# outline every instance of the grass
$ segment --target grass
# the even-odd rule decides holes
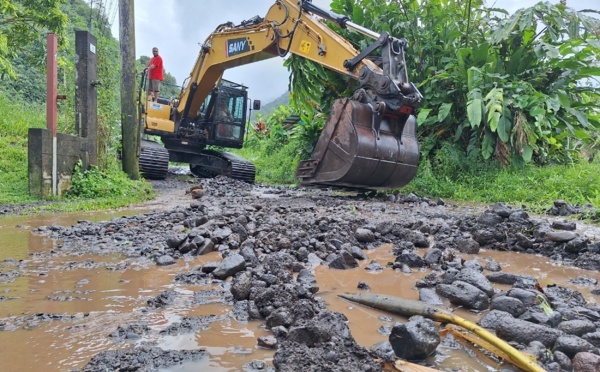
[[[10,101],[6,96],[0,94],[0,112],[4,113],[0,117],[0,205],[32,202],[38,200],[29,195],[27,156],[27,137],[29,127],[45,127],[45,105],[27,105],[22,103]]]
[[[274,146],[265,139],[264,141],[258,140],[254,140],[247,146],[239,150],[231,151],[231,149],[224,149],[235,153],[254,163],[256,170],[256,183],[294,185],[300,181],[294,178],[295,169],[300,160],[298,148],[297,144],[292,141],[282,145]]]
[[[71,186],[78,189],[60,200],[42,200],[29,194],[27,141],[29,128],[42,128],[46,126],[45,119],[45,105],[31,104],[11,100],[0,92],[0,126],[0,205],[23,204],[31,204],[29,212],[58,211],[71,212],[100,210],[117,208],[153,198],[155,194],[150,184],[145,181],[131,181],[120,169],[119,163],[114,158],[105,171],[100,172],[96,169],[80,175],[75,175]]]
[[[438,172],[428,161],[421,165],[418,175],[410,184],[403,188],[402,192],[413,192],[422,196],[438,197],[461,201],[488,203],[503,202],[511,204],[523,204],[534,209],[541,209],[548,208],[555,200],[562,199],[574,205],[583,205],[587,203],[600,208],[600,175],[600,162],[596,161],[592,163],[583,162],[566,165],[554,165],[542,167],[529,166],[517,167],[510,169],[499,169],[491,166],[488,170],[465,171],[453,174]]]

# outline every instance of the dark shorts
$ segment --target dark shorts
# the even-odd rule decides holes
[[[159,92],[160,80],[155,79],[151,79],[149,82],[149,90],[152,91]]]

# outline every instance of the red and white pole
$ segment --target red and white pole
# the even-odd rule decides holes
[[[57,89],[58,84],[57,79],[57,65],[58,39],[56,34],[48,33],[47,36],[47,102],[46,108],[47,114],[47,129],[52,132],[53,137],[52,154],[52,190],[53,196],[57,196],[57,111],[57,104],[58,100]]]

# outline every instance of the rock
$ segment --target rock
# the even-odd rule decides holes
[[[566,243],[565,247],[565,251],[569,253],[573,253],[576,254],[581,252],[587,248],[588,246],[588,240],[587,238],[575,237],[577,238],[571,240]]]
[[[168,237],[167,236],[166,243],[169,248],[176,249],[187,239],[187,235],[183,234],[179,234],[175,235],[172,235]]]
[[[562,320],[562,316],[560,312],[556,311],[552,311],[551,313],[546,313],[540,310],[539,307],[529,307],[520,317],[520,319],[525,320],[531,323],[544,325],[555,329]]]
[[[257,342],[258,340],[258,346],[264,348],[271,349],[275,349],[277,345],[277,340],[274,336],[270,335],[266,336],[264,336],[258,337]]]
[[[595,332],[588,333],[582,336],[583,339],[589,342],[596,347],[600,347],[600,332],[597,331]]]
[[[479,270],[473,269],[465,268],[458,273],[453,280],[456,280],[468,283],[478,288],[484,292],[490,298],[494,293],[494,289],[491,283]]]
[[[504,272],[494,272],[496,273],[491,273],[486,275],[486,277],[490,282],[495,283],[509,285],[514,285],[519,279],[519,278],[523,276]],[[535,280],[532,276],[530,278]]]
[[[367,283],[363,281],[359,281],[357,288],[361,290],[370,290],[371,288]]]
[[[223,280],[245,269],[246,263],[243,257],[239,253],[236,252],[229,254],[226,258],[222,260],[219,266],[211,273],[215,278]]]
[[[404,202],[407,203],[417,203],[421,200],[416,194],[412,193],[409,194],[409,195],[404,198]]]
[[[492,206],[491,211],[496,214],[504,218],[508,218],[510,215],[512,211],[511,207],[506,205],[502,203],[497,203]]]
[[[367,267],[366,265],[365,270],[370,271],[374,271],[378,272],[383,270],[383,268],[380,264],[375,261],[371,261],[371,262]]]
[[[365,228],[358,228],[355,232],[355,237],[357,241],[365,243],[370,243],[375,241],[375,237],[373,231],[370,230]]]
[[[500,296],[495,298],[491,301],[490,308],[492,310],[498,310],[506,312],[510,314],[516,318],[523,314],[526,310],[525,307],[521,301],[513,297],[505,296]]]
[[[393,328],[389,337],[389,341],[397,357],[408,360],[423,360],[435,351],[440,342],[439,330],[434,322],[421,316],[411,316],[406,324],[396,323]]]
[[[309,270],[305,269],[301,269],[298,274],[297,277],[297,282],[307,289],[310,293],[317,293],[319,290],[319,286],[318,288],[316,278]]]
[[[573,369],[572,362],[570,358],[566,355],[560,351],[554,351],[553,354],[554,359],[560,366],[562,370],[568,371],[572,371]]]
[[[490,211],[485,211],[484,213],[477,218],[477,222],[482,225],[489,226],[495,226],[499,224],[503,221],[503,218],[497,214]]]
[[[176,263],[175,259],[172,256],[168,255],[164,255],[157,257],[155,260],[157,265],[162,266],[172,265]]]
[[[364,260],[368,259],[368,257],[359,247],[355,246],[351,246],[348,248],[348,252],[351,253],[352,256],[358,260]]]
[[[575,231],[576,229],[576,223],[571,221],[563,220],[559,220],[557,221],[553,221],[551,225],[551,227],[558,230]]]
[[[572,361],[573,371],[576,372],[595,372],[600,371],[600,356],[589,352],[581,352],[576,354]]]
[[[489,298],[485,293],[478,288],[470,284],[460,281],[455,281],[451,284],[441,284],[436,287],[436,293],[449,299],[452,304],[463,306],[470,309],[479,310],[484,310],[488,308],[490,303]]]
[[[502,270],[501,267],[499,263],[493,260],[490,260],[485,264],[484,269],[485,270],[493,272],[499,272]]]
[[[577,336],[571,335],[561,335],[555,342],[553,350],[562,352],[570,358],[574,358],[577,353],[584,352],[593,352],[597,349],[591,344],[585,340]]]
[[[525,307],[530,307],[538,305],[539,301],[538,300],[538,296],[542,296],[542,294],[536,291],[518,288],[513,288],[508,291],[506,295],[512,297],[519,299],[523,303]]]
[[[577,319],[575,320],[569,320],[561,322],[558,326],[558,329],[566,333],[566,334],[573,335],[581,337],[585,334],[594,332],[597,329],[594,323],[588,320],[581,320]]]
[[[533,248],[534,246],[533,241],[526,237],[526,236],[519,232],[515,234],[515,237],[519,245],[524,248]]]
[[[311,347],[330,340],[334,337],[338,337],[342,339],[346,339],[350,336],[350,332],[346,323],[347,319],[342,313],[322,312],[304,324],[290,328],[287,340],[293,342]]]
[[[443,301],[441,297],[437,294],[435,290],[430,288],[420,288],[419,291],[419,300],[422,302],[432,305],[442,305]]]
[[[577,237],[576,233],[569,231],[561,231],[557,232],[553,231],[550,231],[546,233],[546,239],[550,241],[559,242],[567,242],[572,240],[576,238]]]
[[[336,255],[334,259],[329,263],[329,267],[333,269],[338,269],[343,270],[352,269],[358,267],[358,263],[356,259],[348,252],[343,249],[340,254]]]
[[[238,253],[243,256],[248,266],[252,266],[253,267],[257,265],[258,265],[258,259],[253,249],[245,243],[243,243],[241,248]]]
[[[585,307],[587,302],[583,295],[578,291],[566,287],[558,286],[548,286],[544,288],[544,293],[553,308],[564,307],[564,305],[568,305],[573,310],[577,311],[576,307]],[[596,320],[600,319],[600,315],[596,312],[589,313],[590,310],[582,309],[580,315],[588,317],[588,319]],[[588,313],[585,316],[584,313]]]
[[[543,343],[547,348],[551,348],[562,333],[561,331],[544,326],[531,323],[523,320],[505,317],[503,322],[499,322],[496,326],[496,335],[508,342],[515,342],[523,345],[527,345],[533,341],[538,341]]]
[[[247,300],[249,297],[252,284],[252,275],[249,271],[244,271],[235,276],[230,290],[232,294],[237,301]]]
[[[198,256],[206,254],[211,252],[215,250],[214,249],[215,245],[213,241],[209,239],[204,239],[203,243],[198,247],[197,254]]]
[[[388,363],[393,363],[396,357],[391,345],[388,341],[382,341],[377,343],[370,348],[370,351],[376,355],[379,358]]]
[[[467,238],[469,239],[461,239],[456,241],[456,244],[458,249],[461,253],[472,254],[478,254],[480,250],[480,246],[479,243],[471,238]]]
[[[525,223],[530,218],[528,214],[528,213],[523,210],[519,209],[512,212],[508,218],[509,221],[512,222]]]
[[[294,322],[294,318],[292,312],[286,307],[281,307],[274,310],[266,319],[266,325],[268,329],[276,327],[283,326],[287,328]]]
[[[424,261],[429,265],[434,265],[439,263],[443,255],[443,253],[441,249],[436,248],[432,248],[427,250],[424,255]]]
[[[219,267],[221,263],[221,261],[209,261],[202,266],[202,272],[207,273],[211,273]]]
[[[415,268],[426,267],[427,265],[425,261],[418,254],[411,252],[407,251],[403,251],[400,255],[397,256],[395,262],[409,266],[407,267]]]

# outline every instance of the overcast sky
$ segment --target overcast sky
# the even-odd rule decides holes
[[[257,15],[264,17],[275,0],[135,0],[135,20],[136,56],[152,56],[151,50],[155,46],[159,48],[167,72],[175,76],[179,85],[188,77],[198,56],[200,45],[219,24],[229,21],[238,24]],[[268,103],[286,92],[289,74],[280,57],[235,68],[226,71],[224,77],[229,80],[248,86],[251,99],[260,99],[263,103]],[[512,13],[517,9],[531,6],[539,1],[533,0],[486,0],[488,5],[506,9]],[[599,0],[567,0],[567,5],[577,10],[588,8],[600,9],[600,4],[594,5]],[[113,22],[113,34],[118,39],[118,0],[113,0],[108,8]],[[312,0],[315,5],[329,10],[330,0]],[[554,4],[560,0],[549,0]],[[393,35],[399,37],[404,35]]]

